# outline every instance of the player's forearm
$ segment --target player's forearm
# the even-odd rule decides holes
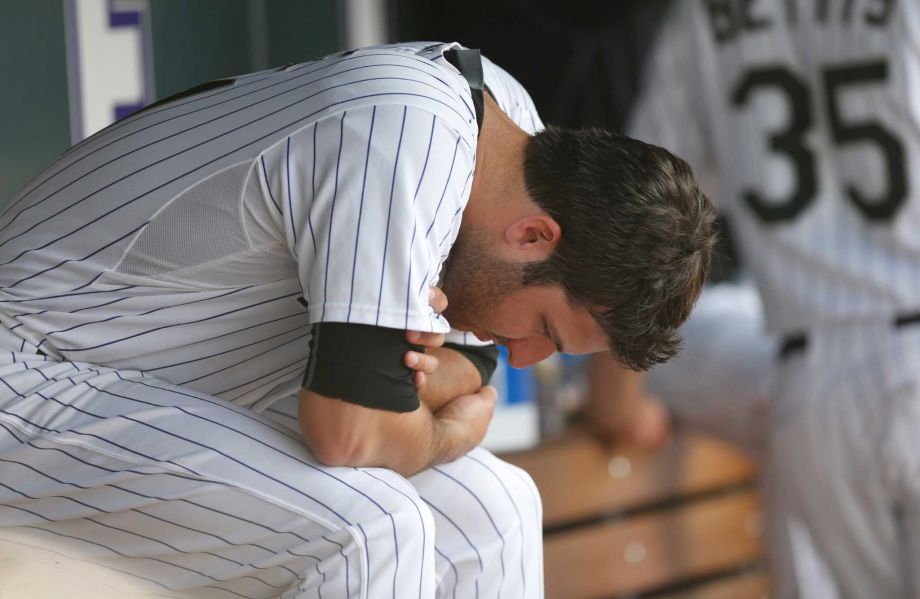
[[[642,373],[627,369],[605,354],[594,354],[590,364],[590,389],[583,413],[585,423],[600,439],[621,445],[625,444],[648,450],[659,448],[669,440],[672,431],[671,418],[665,404],[646,389],[646,376]]]
[[[589,404],[599,405],[628,402],[633,398],[641,396],[645,388],[645,374],[627,368],[618,363],[609,353],[604,352],[592,355],[589,362],[589,368],[590,388],[588,396]],[[621,399],[620,402],[611,401]]]
[[[481,440],[480,427],[473,424],[477,419],[475,413],[471,418],[457,417],[455,409],[442,419],[423,403],[414,412],[400,413],[372,409],[304,391],[301,395],[301,428],[305,442],[319,460],[329,466],[381,467],[393,470],[405,476],[409,476],[437,464],[454,460],[472,449]],[[458,400],[467,401],[471,396],[463,396]]]
[[[476,367],[461,352],[445,347],[427,349],[428,353],[438,358],[438,370],[427,376],[427,381],[425,385],[419,392],[419,398],[431,411],[436,411],[449,401],[460,396],[476,392],[485,383]]]
[[[594,428],[611,431],[620,428],[623,414],[633,409],[634,405],[641,401],[645,392],[645,375],[622,366],[607,353],[599,353],[592,356],[589,363],[589,377],[590,383],[585,412]]]
[[[399,415],[387,426],[376,430],[374,438],[362,444],[358,451],[347,458],[344,465],[358,467],[383,467],[408,477],[436,465],[457,459],[472,449],[476,443],[471,443],[468,429],[463,424],[439,419],[423,402],[415,412]]]

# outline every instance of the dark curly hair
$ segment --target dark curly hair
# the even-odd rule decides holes
[[[561,285],[572,304],[589,309],[606,334],[611,352],[624,365],[635,370],[646,370],[676,354],[680,342],[679,327],[688,317],[706,279],[716,239],[714,207],[699,189],[689,164],[662,148],[598,128],[570,129],[551,126],[530,139],[525,153],[524,172],[527,189],[534,201],[560,224],[562,235],[555,251],[546,261],[528,264],[524,274],[524,285]]]

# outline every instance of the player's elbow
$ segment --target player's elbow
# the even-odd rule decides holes
[[[359,453],[348,447],[344,447],[341,443],[333,442],[318,442],[314,439],[308,439],[305,434],[305,441],[310,448],[315,458],[323,464],[332,467],[356,467],[361,465],[358,457]]]
[[[350,467],[379,466],[382,440],[386,429],[380,425],[380,411],[368,409],[358,405],[332,398],[304,389],[301,394],[299,422],[304,442],[318,460],[327,466],[345,466]]]
[[[328,466],[357,467],[379,467],[391,469],[401,474],[414,473],[418,470],[418,463],[424,462],[427,450],[431,443],[431,417],[418,410],[411,413],[400,413],[370,408],[324,396],[309,390],[302,390],[300,405],[300,426],[304,441],[317,460]]]
[[[301,418],[301,430],[305,443],[316,459],[325,465],[330,466],[355,467],[364,465],[368,454],[367,447],[367,440],[358,439],[347,431],[338,426],[333,422],[318,422],[313,419],[305,419]]]

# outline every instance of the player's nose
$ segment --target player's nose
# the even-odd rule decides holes
[[[512,367],[519,368],[524,368],[540,362],[550,356],[555,350],[553,344],[541,336],[542,337],[529,337],[525,339],[511,340],[506,341],[505,345],[508,350],[508,362]]]

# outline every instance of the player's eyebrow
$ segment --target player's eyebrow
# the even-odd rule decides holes
[[[562,353],[566,353],[563,348],[562,343],[560,339],[555,330],[548,319],[544,320],[548,335],[550,339],[554,344],[557,352]]]

